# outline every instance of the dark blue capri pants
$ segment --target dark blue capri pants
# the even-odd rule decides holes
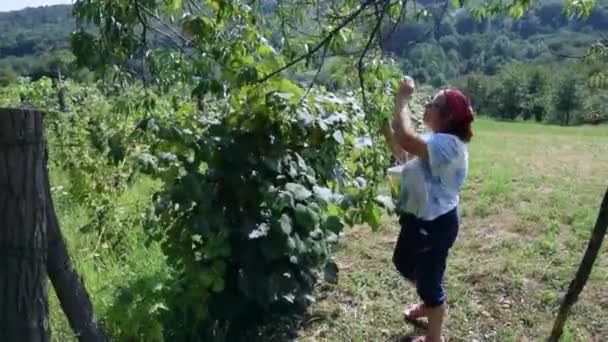
[[[415,283],[418,294],[427,307],[436,307],[445,303],[447,297],[443,282],[447,257],[450,249],[454,243],[458,234],[459,224],[458,210],[457,208],[431,221],[421,220],[410,214],[402,214],[399,221],[401,226],[401,230],[394,250],[393,261],[396,268],[403,277]]]

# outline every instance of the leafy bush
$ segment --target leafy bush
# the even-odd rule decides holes
[[[169,264],[176,271],[168,304],[171,315],[165,323],[165,337],[178,340],[236,339],[250,337],[271,315],[305,307],[312,299],[311,294],[316,281],[316,270],[325,263],[344,225],[363,220],[378,225],[381,213],[364,179],[372,179],[366,175],[365,160],[377,155],[368,140],[362,114],[354,99],[313,91],[302,105],[295,101],[292,93],[257,88],[230,101],[237,109],[232,115],[202,116],[195,120],[171,120],[157,129],[158,141],[153,145],[152,155],[144,155],[142,161],[153,175],[165,182],[164,190],[157,195],[155,217],[149,228],[153,237],[161,242]]]

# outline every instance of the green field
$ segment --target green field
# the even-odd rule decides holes
[[[567,128],[521,123],[502,123],[480,119],[475,123],[476,133],[470,148],[470,175],[462,197],[463,223],[458,241],[449,260],[447,279],[450,307],[447,332],[450,341],[535,341],[547,336],[561,298],[579,263],[588,240],[606,184],[606,170],[608,166],[608,126]],[[403,306],[416,300],[415,291],[399,278],[391,262],[392,249],[398,233],[395,217],[387,217],[385,224],[376,234],[364,226],[349,228],[338,248],[336,259],[340,269],[339,285],[318,284],[317,301],[296,332],[303,341],[375,341],[398,340],[416,332],[402,321],[400,313]],[[112,321],[137,315],[146,318],[147,312],[123,312],[111,309],[122,299],[119,289],[138,286],[135,280],[166,272],[159,246],[145,247],[145,234],[140,227],[134,227],[127,235],[129,249],[120,251],[102,244],[94,234],[81,234],[78,229],[91,216],[64,192],[69,185],[59,169],[54,169],[53,192],[61,224],[72,255],[94,302],[98,317]],[[591,278],[571,316],[564,341],[608,341],[608,326],[604,323],[608,313],[608,249],[605,245]],[[125,215],[147,201],[155,185],[143,179],[124,198]],[[55,298],[51,296],[51,323],[55,340],[64,341],[73,339]]]

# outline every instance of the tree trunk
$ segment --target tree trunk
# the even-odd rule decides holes
[[[600,249],[608,227],[608,189],[604,196],[596,223],[582,261],[575,277],[571,283],[562,303],[550,336],[548,342],[558,342],[563,332],[564,327],[572,306],[576,302],[588,279]]]
[[[44,141],[42,119],[43,113],[35,110],[17,109],[0,109],[0,337],[3,342],[24,341],[50,341],[50,332],[48,318],[47,285],[46,281],[47,243],[47,206],[45,194],[44,151]]]
[[[60,229],[54,208],[52,197],[50,191],[50,186],[47,168],[45,166],[45,189],[47,201],[49,208],[47,214],[49,247],[47,264],[49,277],[53,285],[63,311],[68,319],[71,327],[74,332],[78,337],[79,341],[94,342],[105,342],[107,339],[98,323],[93,310],[93,307],[85,288],[73,267],[62,235]]]

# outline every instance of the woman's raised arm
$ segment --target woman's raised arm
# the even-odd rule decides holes
[[[408,159],[408,154],[399,144],[395,139],[394,132],[390,124],[387,122],[385,122],[381,129],[384,136],[391,150],[393,155],[400,164],[404,164]]]
[[[409,153],[425,159],[428,158],[428,154],[426,142],[417,135],[411,121],[408,101],[415,89],[414,81],[410,77],[406,77],[400,86],[399,90],[395,97],[395,103],[393,111],[393,116],[392,129],[394,132],[393,137],[402,149]]]

